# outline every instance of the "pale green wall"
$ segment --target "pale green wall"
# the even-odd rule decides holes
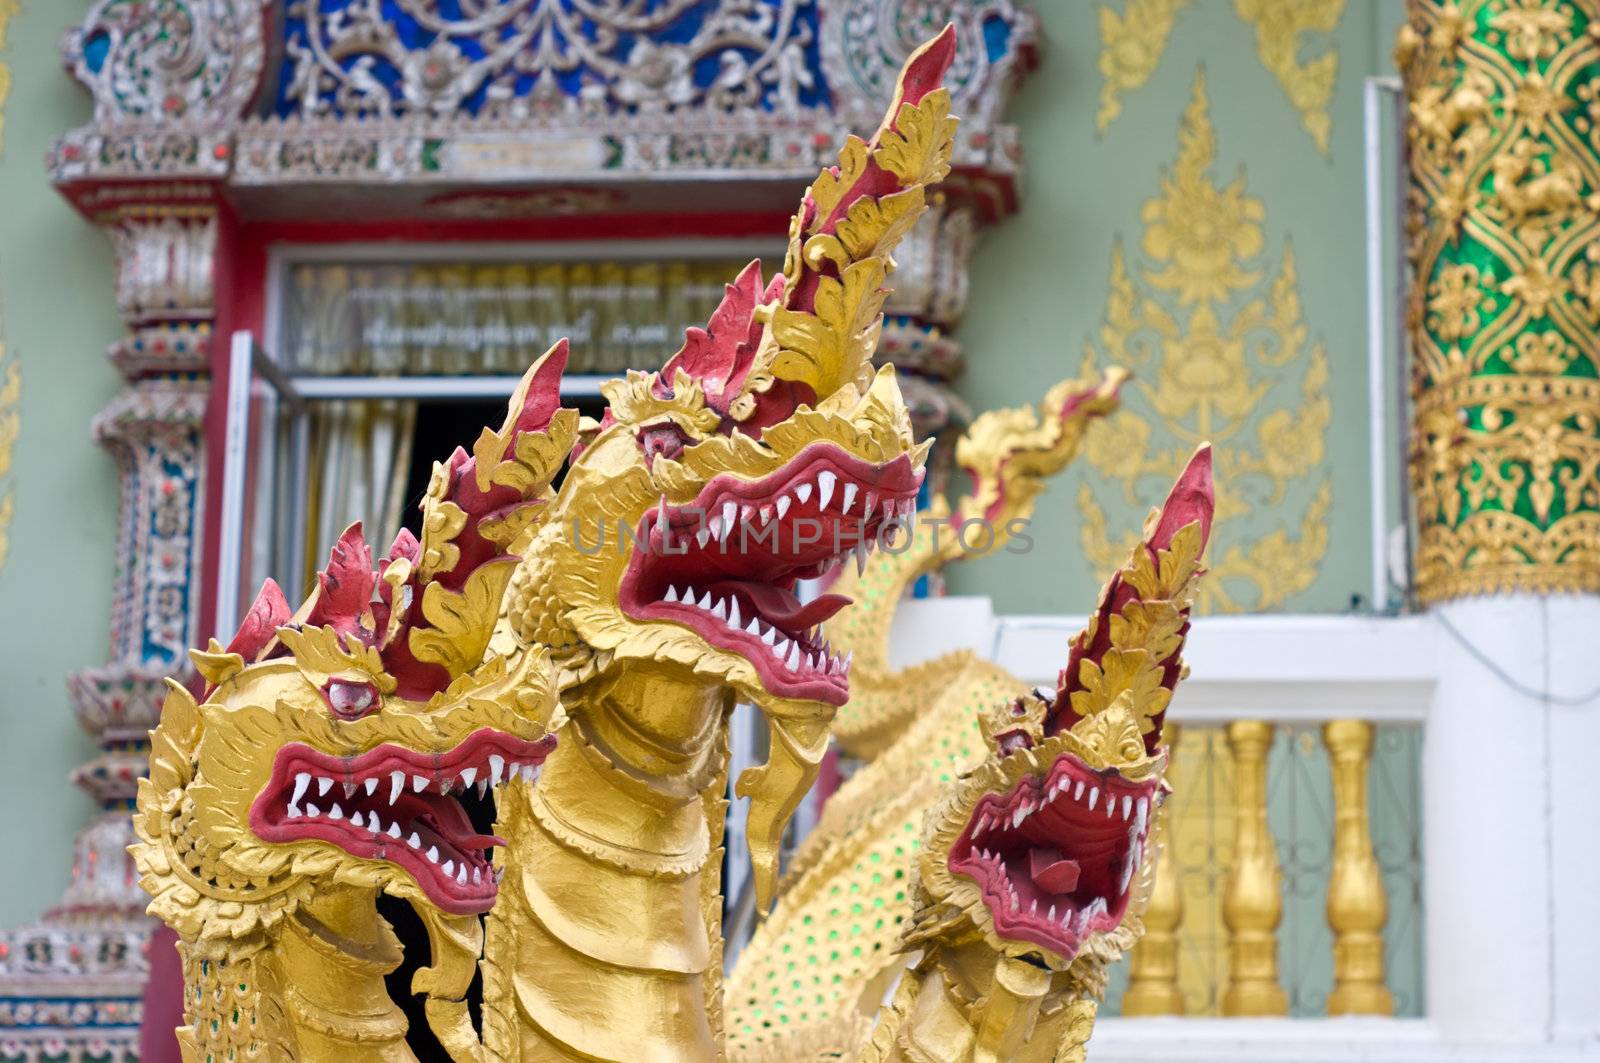
[[[92,755],[92,746],[71,715],[64,680],[70,672],[106,662],[117,509],[117,480],[113,460],[89,439],[89,421],[118,389],[118,376],[103,356],[106,346],[122,333],[114,306],[110,246],[48,186],[42,160],[52,137],[89,119],[89,96],[63,72],[57,44],[63,29],[82,17],[84,5],[60,0],[26,0],[13,20],[4,60],[12,70],[0,166],[0,336],[22,369],[21,435],[15,452],[15,504],[10,555],[0,573],[0,651],[6,679],[0,698],[5,807],[0,819],[0,850],[8,870],[0,884],[0,926],[15,926],[34,918],[57,899],[68,878],[72,836],[87,820],[93,803],[65,781],[67,773]]]
[[[1333,411],[1326,449],[1333,497],[1329,544],[1315,583],[1281,607],[1301,611],[1340,611],[1370,586],[1361,86],[1365,75],[1390,71],[1389,51],[1402,9],[1399,0],[1351,0],[1335,33],[1310,38],[1304,56],[1335,46],[1341,59],[1332,115],[1331,155],[1320,155],[1278,83],[1257,58],[1255,35],[1226,0],[1197,0],[1179,14],[1166,53],[1150,82],[1122,96],[1123,111],[1102,138],[1094,129],[1100,94],[1098,0],[1054,0],[1037,4],[1047,39],[1043,63],[1030,77],[1009,113],[1021,130],[1027,170],[1023,210],[985,236],[973,259],[970,310],[958,333],[968,350],[969,370],[957,386],[978,410],[1036,400],[1052,382],[1074,374],[1105,316],[1112,245],[1120,237],[1132,263],[1144,230],[1139,213],[1178,154],[1178,130],[1198,67],[1205,67],[1218,151],[1212,173],[1225,185],[1243,168],[1247,191],[1265,204],[1263,269],[1275,271],[1285,239],[1293,242],[1309,336],[1326,344]],[[1081,551],[1077,499],[1084,474],[1081,462],[1054,482],[1037,509],[1033,551],[1023,557],[1003,554],[954,567],[947,572],[953,592],[991,594],[1000,613],[1085,611],[1105,573],[1093,572]],[[1113,537],[1134,529],[1165,489],[1153,478],[1140,483],[1138,503],[1107,511]],[[1307,483],[1288,489],[1293,532],[1311,491]],[[1116,12],[1126,10],[1126,0],[1105,0]]]

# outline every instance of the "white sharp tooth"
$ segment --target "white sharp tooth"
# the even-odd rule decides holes
[[[701,528],[696,534],[695,538],[697,547],[704,548],[707,542],[712,537],[709,528]]]
[[[748,524],[753,523],[757,512],[756,508],[753,504],[745,503],[741,505],[739,514],[741,522]]]
[[[756,617],[752,617],[747,625],[744,629],[746,633],[757,637],[761,637],[760,623]]]
[[[464,863],[458,867],[455,878],[458,885],[465,885],[467,878],[466,866]]]
[[[761,633],[761,637],[766,644],[771,647],[776,647],[778,640],[777,629],[775,627],[767,629]]]
[[[414,848],[421,848],[421,840],[419,834],[413,830],[407,839],[407,844]]]
[[[448,795],[451,791],[451,786],[452,780],[448,777],[444,777],[437,780],[438,791],[440,795]]]
[[[1085,782],[1079,780],[1074,793],[1074,800],[1082,801],[1086,786]]]
[[[475,885],[480,885],[482,882],[482,871],[481,867],[474,866],[472,874],[472,880]]]
[[[423,791],[427,788],[429,781],[425,776],[419,775],[412,775],[412,791],[419,793]]]
[[[726,601],[718,600],[713,605],[711,611],[712,615],[718,619],[724,621],[728,620],[727,605]]]
[[[438,850],[436,846],[430,846],[426,852],[426,858],[431,862],[437,863],[439,858]]]
[[[727,622],[730,627],[736,630],[740,628],[741,620],[739,608],[739,603],[737,597],[730,596]]]
[[[388,837],[397,840],[401,838],[401,829],[399,828],[398,821],[390,824],[385,832]]]
[[[707,525],[711,539],[720,542],[726,529],[720,515],[711,517]]]
[[[443,875],[448,878],[453,877],[455,866],[453,859],[447,859],[442,866]]]
[[[494,878],[497,885],[503,882],[506,872],[506,865],[502,865],[495,868],[493,872]]]
[[[876,509],[878,501],[878,496],[876,492],[869,490],[866,495],[863,517],[863,522],[870,521]]]
[[[291,807],[298,805],[305,794],[309,785],[311,777],[309,773],[301,772],[296,774],[293,794],[289,803]]]
[[[1037,898],[1030,900],[1030,907],[1029,912],[1030,916],[1037,916],[1038,912]]]
[[[307,817],[314,817],[319,816],[320,812],[317,806],[308,802],[305,809],[305,813]]]
[[[1047,921],[1052,922],[1056,922],[1056,908],[1054,904],[1051,904],[1048,909],[1047,914]]]
[[[375,776],[371,776],[364,780],[363,785],[367,796],[372,796],[376,790],[380,780]]]
[[[795,495],[797,499],[802,505],[806,504],[810,497],[813,489],[812,484],[808,483],[803,483],[796,487],[795,491]]]
[[[293,804],[289,804],[286,808],[285,818],[290,819],[299,818],[302,814],[301,810]]]
[[[347,799],[353,798],[357,789],[357,783],[353,781],[346,781],[341,784],[344,795]]]
[[[365,826],[365,818],[362,812],[358,810],[350,816],[350,822],[356,826]]]
[[[491,755],[489,758],[490,772],[490,782],[491,786],[499,787],[505,763],[504,758],[498,755]]]
[[[832,497],[837,480],[837,476],[829,471],[822,471],[818,478],[819,509],[825,509]]]
[[[1098,786],[1091,789],[1088,805],[1089,810],[1092,811],[1096,808],[1098,801],[1100,792]]]
[[[1026,816],[1026,812],[1025,807],[1019,806],[1014,812],[1011,820],[1013,829],[1018,828],[1023,820]]]
[[[843,663],[843,671],[848,672],[853,660],[853,649],[845,657]]]
[[[785,660],[785,667],[791,671],[797,671],[800,663],[800,652],[798,643],[792,643]]]
[[[461,772],[460,778],[463,791],[472,786],[476,778],[477,773],[477,769],[475,768],[469,768]]]
[[[336,801],[332,806],[328,814],[330,819],[337,820],[343,819],[344,814],[339,804]]]
[[[985,813],[980,819],[974,831],[972,836],[974,840],[982,836],[990,827],[991,821],[989,816]]]
[[[818,659],[815,653],[808,652],[805,659],[808,670],[814,672],[819,671]]]
[[[540,768],[535,766],[524,766],[521,771],[521,775],[524,782],[532,783],[536,782],[539,776]]]
[[[856,484],[852,482],[847,482],[844,488],[841,507],[843,513],[848,514],[859,490]]]
[[[678,593],[675,586],[670,586],[662,601],[667,603],[675,603],[679,601]]]
[[[737,523],[739,514],[739,505],[732,501],[725,501],[722,506],[721,515],[723,527],[725,532],[735,527]]]
[[[704,611],[711,611],[713,598],[711,593],[708,589],[697,603],[697,607]]]
[[[509,764],[506,773],[506,781],[509,781],[516,777],[520,774],[522,767],[521,763],[513,761]]]
[[[1107,801],[1106,808],[1106,815],[1108,819],[1113,818],[1115,814],[1116,804],[1115,796],[1108,792],[1106,796]]]
[[[317,796],[325,796],[331,787],[333,782],[332,778],[321,777],[317,777]]]
[[[777,642],[773,647],[773,652],[775,657],[781,661],[784,659],[788,649],[792,644],[789,639],[785,638]]]
[[[405,772],[399,771],[392,771],[389,776],[390,780],[389,804],[393,805],[396,800],[403,790],[406,778]]]
[[[864,574],[867,561],[867,549],[865,543],[858,543],[854,549],[854,553],[858,577]]]
[[[760,506],[759,515],[760,523],[763,528],[769,524],[773,517],[773,506],[770,504]]]
[[[792,504],[792,499],[786,494],[780,496],[775,503],[776,509],[776,515],[779,519],[783,518],[786,513]]]
[[[661,494],[659,499],[657,512],[656,527],[663,530],[663,535],[666,535],[665,529],[669,527],[668,521],[667,504],[664,494]]]
[[[1125,795],[1122,799],[1122,816],[1126,822],[1131,816],[1133,805],[1133,800],[1131,796]]]

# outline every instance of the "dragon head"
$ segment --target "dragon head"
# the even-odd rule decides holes
[[[991,756],[960,780],[931,816],[919,866],[922,900],[907,943],[974,930],[1002,956],[1038,962],[1055,971],[1073,970],[1082,985],[1103,989],[1105,969],[1138,935],[1128,920],[1147,898],[1153,862],[1146,853],[1153,815],[1164,798],[1162,724],[1175,686],[1186,670],[1180,657],[1213,511],[1210,449],[1200,448],[1161,508],[1153,512],[1128,563],[1111,577],[1087,626],[1070,644],[1069,662],[1053,695],[1042,690],[999,707],[979,723]]]
[[[267,581],[231,643],[191,654],[207,685],[200,700],[174,682],[152,741],[151,773],[140,783],[133,854],[156,913],[188,939],[225,940],[271,924],[328,885],[376,888],[455,917],[482,912],[494,903],[498,882],[484,851],[499,840],[476,833],[457,795],[534,773],[555,744],[551,731],[559,710],[546,656],[534,650],[509,658],[485,652],[516,557],[507,550],[542,518],[551,476],[576,435],[576,414],[557,410],[554,390],[566,350],[558,346],[528,371],[500,432],[486,430],[470,457],[460,449],[436,470],[424,501],[421,540],[404,530],[378,568],[357,524],[342,535],[307,602],[294,613],[276,583]]]
[[[731,284],[705,329],[689,329],[684,346],[655,373],[632,372],[602,388],[610,406],[572,461],[548,524],[526,552],[509,605],[512,628],[521,642],[549,646],[568,684],[623,671],[679,684],[722,688],[763,708],[774,729],[774,760],[741,781],[740,792],[757,794],[755,847],[768,826],[785,820],[811,779],[826,742],[828,718],[849,697],[848,664],[822,639],[819,626],[849,600],[827,594],[802,603],[798,585],[869,549],[887,527],[913,514],[927,446],[916,444],[892,368],[872,371],[893,248],[925,210],[926,188],[946,175],[955,126],[941,80],[954,54],[954,30],[948,28],[908,58],[887,118],[869,141],[853,137],[808,189],[792,222],[784,270],[767,282],[754,262]],[[770,859],[757,856],[758,875],[770,897]]]

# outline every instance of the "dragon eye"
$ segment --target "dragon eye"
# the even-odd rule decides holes
[[[638,443],[647,461],[653,461],[656,456],[663,456],[669,459],[676,459],[691,441],[685,432],[675,423],[668,422],[644,428],[638,435]]]
[[[379,705],[379,693],[374,684],[331,677],[322,689],[323,696],[335,716],[345,720],[356,720],[376,710]]]

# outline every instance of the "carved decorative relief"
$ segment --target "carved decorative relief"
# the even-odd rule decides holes
[[[1243,173],[1224,186],[1211,174],[1217,151],[1202,74],[1182,123],[1177,163],[1162,177],[1161,192],[1143,205],[1143,257],[1130,267],[1120,243],[1113,250],[1107,315],[1096,342],[1086,344],[1084,374],[1102,364],[1130,366],[1137,376],[1123,407],[1085,446],[1086,462],[1101,474],[1080,487],[1083,551],[1098,571],[1127,552],[1128,541],[1108,539],[1107,503],[1131,507],[1153,477],[1171,477],[1201,440],[1228,444],[1218,447],[1217,529],[1208,579],[1198,604],[1213,612],[1276,607],[1314,583],[1326,548],[1332,482],[1326,468],[1326,442],[1331,406],[1325,392],[1329,367],[1323,345],[1311,339],[1304,321],[1293,249],[1285,244],[1275,273],[1265,250],[1263,203],[1247,193]]]
[[[1255,29],[1259,59],[1278,81],[1301,118],[1301,122],[1321,152],[1328,154],[1331,123],[1329,112],[1337,78],[1339,59],[1337,50],[1331,47],[1303,62],[1299,59],[1309,34],[1329,34],[1335,30],[1343,16],[1348,0],[1234,0],[1235,12]]]
[[[279,116],[385,116],[414,113],[524,117],[539,112],[590,115],[759,107],[791,115],[817,106],[823,90],[806,54],[815,44],[815,0],[670,0],[652,5],[641,0],[575,5],[543,0],[490,0],[448,5],[436,0],[396,0],[396,12],[332,0],[294,0],[287,7],[285,71],[274,109]]]
[[[4,567],[10,551],[10,527],[14,515],[15,491],[11,476],[15,445],[20,433],[21,369],[15,357],[6,358],[0,348],[0,568]]]
[[[68,32],[62,46],[69,69],[93,96],[97,122],[123,121],[198,124],[230,121],[245,110],[256,90],[265,57],[264,17],[273,0],[149,0],[140,4],[121,0],[96,0],[81,24]]]
[[[1165,51],[1178,14],[1192,0],[1129,0],[1122,14],[1107,3],[1099,8],[1099,28],[1101,47],[1098,66],[1102,79],[1099,110],[1096,119],[1097,130],[1103,134],[1121,112],[1121,96],[1144,85],[1155,72]]]
[[[1600,24],[1593,4],[1559,0],[1410,3],[1396,50],[1409,105],[1406,128],[1411,184],[1407,223],[1414,283],[1408,303],[1414,410],[1411,469],[1419,523],[1415,584],[1423,601],[1502,591],[1600,590],[1600,289]]]
[[[1331,122],[1329,112],[1338,72],[1338,51],[1332,46],[1302,62],[1300,56],[1307,49],[1309,35],[1332,33],[1343,17],[1348,0],[1233,0],[1236,15],[1255,30],[1258,58],[1278,81],[1320,152],[1328,153]],[[1101,94],[1096,128],[1103,134],[1121,112],[1121,96],[1142,87],[1157,69],[1171,37],[1177,17],[1193,0],[1128,0],[1122,13],[1105,3],[1099,11]]]

